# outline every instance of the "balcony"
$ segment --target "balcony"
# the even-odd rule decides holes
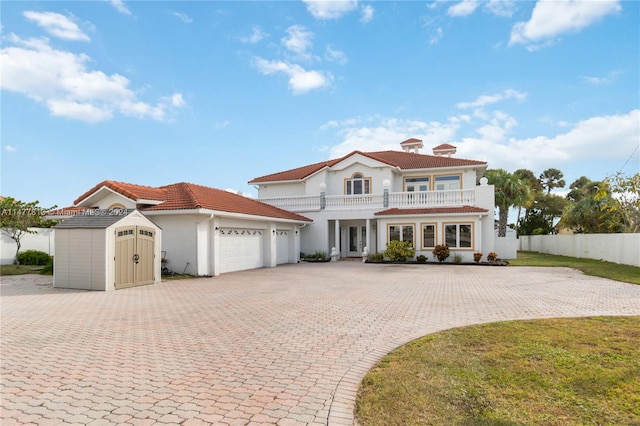
[[[329,195],[322,197],[322,195],[266,198],[260,198],[259,201],[284,209],[295,212],[330,210],[354,210],[377,209],[381,210],[389,208],[423,208],[469,206],[476,205],[476,189],[470,189],[457,190],[434,191],[420,192],[398,192],[388,193],[388,203],[385,203],[385,194],[343,195]]]

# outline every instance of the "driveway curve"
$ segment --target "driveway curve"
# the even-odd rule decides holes
[[[366,372],[386,353],[416,337],[454,327],[511,319],[613,315],[640,315],[640,286],[591,277],[566,268],[497,267],[449,265],[381,265],[347,262],[288,265],[206,278],[165,282],[156,285],[108,292],[94,292],[52,289],[50,277],[32,276],[2,277],[0,291],[1,384],[0,419],[3,426],[14,424],[112,424],[345,425],[354,423],[353,410],[358,385]]]

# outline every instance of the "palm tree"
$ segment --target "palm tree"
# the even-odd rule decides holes
[[[526,206],[531,200],[531,191],[529,185],[519,177],[510,173],[503,169],[489,169],[485,174],[489,181],[495,188],[495,205],[499,210],[498,237],[505,237],[508,218],[509,208]]]
[[[563,188],[566,184],[563,178],[564,176],[562,172],[558,169],[554,168],[549,168],[543,172],[540,176],[540,182],[543,187],[547,188],[547,193],[550,193],[553,188]]]

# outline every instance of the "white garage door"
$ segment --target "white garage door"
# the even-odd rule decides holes
[[[276,240],[277,250],[277,264],[289,263],[289,236],[291,231],[283,230],[278,230],[276,234],[277,236]]]
[[[220,259],[221,273],[245,270],[259,268],[264,266],[264,255],[263,234],[263,230],[231,228],[220,228]]]

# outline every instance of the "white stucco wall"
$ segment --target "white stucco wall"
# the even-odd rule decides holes
[[[20,251],[33,250],[39,250],[53,256],[55,253],[55,247],[53,233],[53,229],[49,228],[30,228],[30,230],[35,232],[35,234],[25,234],[21,240],[21,247]],[[0,234],[0,264],[6,265],[14,263],[17,246],[14,240],[3,234]]]
[[[150,215],[149,218],[163,230],[161,250],[166,252],[166,257],[168,260],[166,267],[171,270],[178,273],[186,273],[197,275],[196,239],[196,223],[205,217],[202,215]]]
[[[520,236],[520,251],[533,251],[542,253],[567,256],[579,258],[587,258],[601,260],[640,267],[640,233],[627,233],[623,234],[587,234]]]

